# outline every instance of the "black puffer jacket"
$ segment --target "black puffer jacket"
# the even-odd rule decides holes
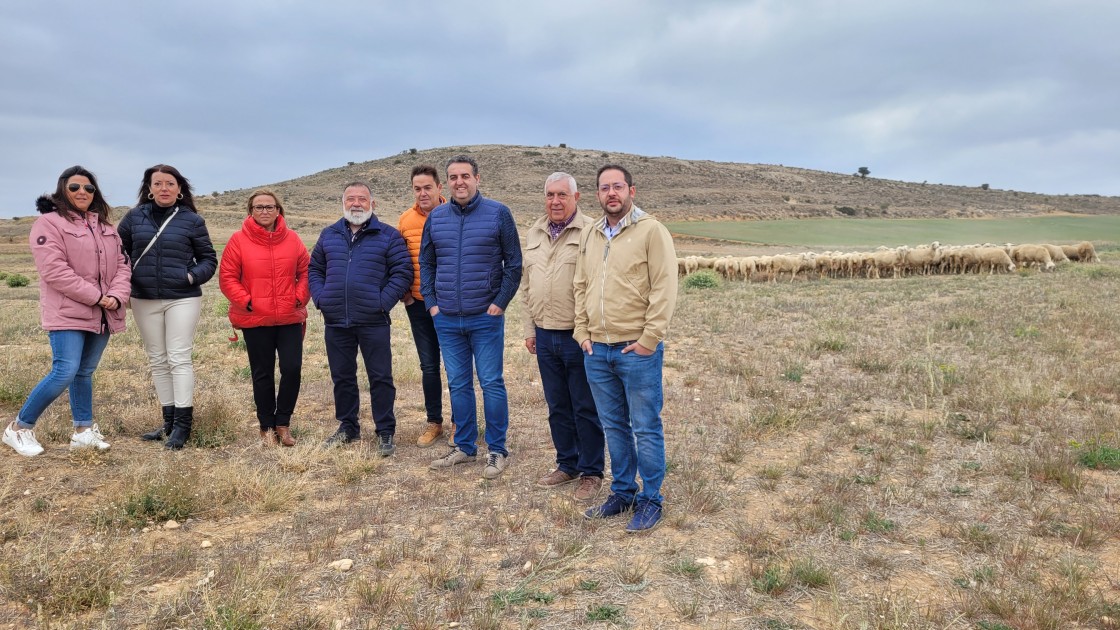
[[[146,254],[140,255],[155,236],[162,222],[153,218],[153,204],[145,203],[129,211],[117,226],[123,246],[134,266],[131,281],[131,297],[141,299],[177,299],[201,296],[201,285],[212,278],[217,268],[217,256],[203,218],[189,206],[182,206]],[[168,209],[165,218],[173,211]]]

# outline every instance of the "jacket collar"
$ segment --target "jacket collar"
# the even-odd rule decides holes
[[[408,209],[413,211],[422,216],[428,216],[431,212],[425,212],[419,207],[417,203],[415,203]],[[433,209],[433,210],[441,205],[445,205],[448,201],[440,194],[439,200],[437,204]]]
[[[452,209],[461,214],[467,214],[471,212],[480,205],[482,198],[481,192],[477,190],[473,198],[470,200],[466,206],[462,206],[456,201],[454,199],[450,200],[449,204]]]
[[[648,215],[637,206],[632,206],[631,212],[624,216],[616,226],[613,232],[616,234],[627,227],[641,220]],[[596,230],[601,232],[606,233],[608,228],[605,215],[597,220],[594,225]]]
[[[281,240],[286,236],[287,230],[286,223],[282,215],[278,215],[274,231],[270,232],[266,230],[261,226],[250,216],[246,217],[242,225],[242,231],[253,241],[260,244],[266,244],[270,242],[277,242]]]
[[[383,225],[379,220],[375,214],[364,224],[361,227],[356,234],[359,236],[365,232],[380,232]],[[341,232],[349,237],[351,235],[350,224],[345,217],[342,217],[331,226],[334,230]]]

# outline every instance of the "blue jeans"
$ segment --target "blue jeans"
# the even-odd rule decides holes
[[[357,377],[357,356],[360,350],[365,367],[370,390],[371,409],[377,434],[395,434],[396,420],[394,410],[396,392],[392,374],[392,362],[390,340],[390,325],[345,327],[325,326],[324,333],[328,362],[332,379],[336,416],[342,430],[351,439],[360,438],[360,425],[359,421],[360,401]]]
[[[448,378],[453,417],[456,424],[455,443],[458,448],[469,455],[475,455],[478,434],[476,401],[472,367],[476,370],[483,395],[483,407],[486,424],[485,437],[490,452],[508,456],[505,444],[509,418],[508,397],[503,378],[504,316],[492,316],[485,313],[465,316],[453,316],[437,313],[433,318]]]
[[[92,375],[99,362],[110,337],[108,331],[100,334],[85,331],[69,330],[47,331],[53,355],[51,371],[34,388],[19,413],[18,420],[25,428],[33,427],[46,408],[68,389],[74,427],[87,427],[93,425],[92,394]]]
[[[549,410],[548,418],[552,440],[557,452],[556,463],[559,470],[573,476],[603,476],[605,439],[584,367],[584,354],[572,336],[572,330],[548,330],[536,327],[536,356],[545,397]]]
[[[666,461],[663,429],[660,414],[663,404],[662,375],[664,344],[660,344],[651,356],[642,356],[634,352],[621,354],[626,343],[611,344],[593,343],[593,354],[585,357],[584,365],[602,424],[611,458],[612,481],[611,491],[626,500],[648,501],[660,506],[662,502],[660,490],[665,475]],[[639,473],[643,479],[640,493],[636,477]]]
[[[428,422],[443,424],[442,405],[443,388],[440,370],[440,346],[432,318],[423,300],[417,300],[405,306],[410,323],[418,356],[422,378],[422,386]]]

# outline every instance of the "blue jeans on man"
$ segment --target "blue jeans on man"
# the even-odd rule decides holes
[[[536,356],[545,397],[549,410],[548,418],[552,440],[557,452],[556,461],[559,470],[573,477],[586,476],[603,477],[605,441],[604,434],[584,366],[584,354],[572,336],[572,330],[548,330],[537,327],[535,331],[536,339]]]
[[[443,424],[442,409],[443,386],[440,371],[440,347],[433,320],[423,300],[416,300],[405,307],[410,323],[418,356],[422,378],[422,387],[428,423]]]
[[[349,439],[360,439],[360,426],[359,422],[360,400],[357,378],[357,356],[360,350],[363,359],[370,388],[371,409],[377,434],[394,434],[396,425],[394,410],[396,389],[393,380],[389,325],[344,327],[326,326],[324,334],[329,366],[334,388],[333,392],[337,419]]]
[[[63,391],[69,390],[69,399],[74,427],[88,427],[93,425],[92,394],[93,390],[92,376],[108,343],[110,335],[107,331],[101,334],[76,330],[47,331],[52,353],[52,369],[32,390],[17,417],[20,428],[32,428],[49,405],[61,395]]]
[[[478,435],[476,397],[473,382],[475,369],[482,390],[485,421],[485,439],[490,453],[509,455],[505,445],[509,418],[508,397],[503,377],[504,331],[504,315],[494,316],[484,313],[464,316],[446,315],[439,311],[433,318],[448,378],[453,417],[456,424],[454,440],[457,448],[468,455],[477,455],[476,442]]]
[[[660,343],[651,356],[644,356],[632,351],[624,354],[620,351],[631,342],[613,344],[593,343],[592,354],[585,356],[584,365],[605,435],[611,458],[612,481],[611,492],[628,504],[648,502],[661,507],[663,497],[660,492],[666,466],[664,435],[660,413],[663,405],[662,374],[664,346]],[[639,492],[637,474],[642,477],[642,485]]]

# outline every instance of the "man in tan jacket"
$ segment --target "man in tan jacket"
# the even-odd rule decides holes
[[[572,497],[585,502],[596,497],[602,487],[604,464],[604,435],[584,368],[584,356],[574,337],[575,300],[573,283],[581,229],[593,221],[577,209],[579,194],[575,179],[567,173],[555,172],[547,178],[545,184],[545,214],[532,225],[527,235],[520,289],[525,305],[525,347],[536,356],[549,413],[548,419],[552,438],[556,451],[556,468],[536,481],[539,487],[552,488],[579,481]]]
[[[574,284],[576,314],[573,336],[586,354],[585,368],[604,431],[611,458],[612,477],[611,494],[603,505],[585,511],[586,518],[607,518],[633,510],[627,532],[652,530],[662,519],[662,497],[660,490],[666,467],[663,427],[660,415],[663,404],[662,376],[664,341],[675,305],[677,292],[677,266],[674,246],[667,228],[632,203],[636,192],[630,172],[618,165],[606,165],[597,174],[598,199],[605,216],[582,230]],[[640,490],[636,479],[639,473],[643,482]]]

